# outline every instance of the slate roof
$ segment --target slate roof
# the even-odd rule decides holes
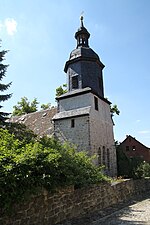
[[[85,60],[90,61],[94,61],[98,63],[98,65],[99,63],[101,67],[104,68],[105,66],[100,60],[99,56],[90,48],[86,47],[79,47],[75,49],[71,52],[71,53],[68,61],[65,64],[64,71],[66,74],[69,66],[69,65],[73,63],[73,62],[82,61],[82,60],[87,61]]]
[[[77,117],[81,116],[88,115],[90,114],[90,110],[91,108],[89,105],[88,107],[78,108],[80,109],[75,109],[67,111],[60,112],[54,115],[53,120],[66,119],[64,118],[74,117],[79,116]]]
[[[89,87],[85,87],[87,88],[78,89],[72,90],[74,91],[69,91],[64,94],[60,95],[61,96],[56,97],[56,100],[62,99],[74,96],[79,95],[85,94],[90,92],[93,90]]]
[[[24,124],[36,134],[40,137],[44,136],[45,135],[52,136],[54,131],[54,126],[52,120],[53,116],[56,114],[57,110],[57,108],[55,107],[50,109],[38,111],[33,113],[26,114],[19,116],[12,116],[9,121],[12,122],[16,123],[20,123]]]
[[[75,58],[82,57],[97,59],[99,61],[100,61],[99,56],[98,57],[97,53],[94,52],[91,48],[87,47],[80,47],[76,49],[75,49],[71,52],[69,60],[71,60]]]

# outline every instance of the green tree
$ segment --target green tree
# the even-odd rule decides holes
[[[117,159],[117,168],[118,176],[122,176],[126,178],[132,178],[137,179],[135,178],[140,178],[140,174],[143,174],[141,173],[143,168],[142,167],[138,167],[141,165],[142,161],[143,160],[139,157],[135,157],[131,158],[127,157],[127,156],[124,152],[122,148],[117,143],[116,147]]]
[[[121,176],[126,177],[124,178],[128,178],[131,177],[132,171],[130,159],[128,158],[120,147],[118,143],[116,146],[117,160],[117,172],[118,177]]]
[[[57,89],[56,87],[56,97],[58,97],[62,95],[63,94],[67,93],[67,84],[63,84],[63,85],[58,87]]]
[[[3,61],[5,57],[5,55],[8,51],[3,50],[1,51],[0,52],[0,81],[4,78],[7,70],[8,65],[3,64]],[[9,113],[8,113],[1,111],[0,112],[0,125],[2,125],[6,122],[5,121],[8,117]],[[0,92],[6,91],[10,86],[11,84],[11,82],[7,84],[0,83]],[[0,102],[3,102],[7,100],[11,97],[12,94],[0,94]],[[0,109],[4,106],[0,105]]]
[[[51,107],[51,103],[46,103],[48,104],[42,104],[41,107],[42,110],[50,109]]]
[[[39,103],[35,97],[33,100],[34,101],[29,102],[27,97],[22,97],[20,102],[16,103],[18,104],[12,107],[14,108],[12,115],[14,116],[17,115],[21,115],[30,113],[35,112],[39,109],[37,108]]]
[[[24,143],[28,143],[33,141],[31,140],[33,140],[38,136],[24,124],[20,123],[8,122],[10,123],[7,123],[5,127],[9,132],[9,133],[13,135],[14,139],[17,139],[23,142]]]
[[[119,115],[120,113],[120,112],[117,105],[115,104],[111,106],[110,109],[111,115],[114,116],[114,114]]]

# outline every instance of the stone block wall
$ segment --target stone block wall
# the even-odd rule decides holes
[[[15,213],[12,214],[12,216],[4,217],[0,216],[0,224],[3,225],[53,225],[63,221],[71,219],[77,217],[81,217],[89,213],[97,210],[101,210],[119,203],[130,199],[132,196],[140,194],[149,190],[150,186],[150,180],[143,180],[132,181],[134,180],[127,180],[123,182],[117,183],[112,184],[104,183],[98,185],[94,185],[90,187],[79,189],[74,190],[74,188],[72,187],[60,190],[55,193],[50,193],[46,190],[42,190],[40,194],[36,196],[31,197],[28,202],[20,204],[21,205],[14,206]]]
[[[74,117],[58,120],[55,121],[55,136],[62,142],[66,141],[75,145],[76,146],[77,146],[78,151],[90,151],[90,147],[89,132],[89,117],[88,115],[85,115],[77,117],[74,118]],[[71,127],[71,120],[74,119],[74,123],[74,127]]]
[[[117,175],[116,151],[115,147],[113,129],[113,124],[110,112],[110,105],[104,101],[99,98],[98,101],[98,110],[95,110],[94,105],[94,100],[91,108],[90,121],[90,138],[91,150],[93,154],[97,154],[98,156],[97,164],[105,165],[105,168],[108,175],[114,177]]]

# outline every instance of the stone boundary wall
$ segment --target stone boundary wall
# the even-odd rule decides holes
[[[135,195],[139,195],[149,190],[150,186],[150,179],[143,179],[141,180],[126,180],[122,182],[112,184],[104,183],[86,188],[78,189],[74,190],[73,187],[62,189],[55,193],[49,193],[48,191],[44,190],[39,194],[30,198],[29,202],[23,203],[14,207],[16,212],[12,216],[6,217],[0,217],[0,224],[3,225],[52,225],[62,221],[71,219],[77,217],[86,215],[88,213],[107,208],[121,202],[125,202]]]

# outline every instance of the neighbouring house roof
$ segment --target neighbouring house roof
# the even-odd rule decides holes
[[[138,158],[142,160],[143,161],[150,162],[150,148],[147,147],[130,135],[127,135],[124,141],[118,146],[120,146],[119,150],[120,149],[124,152],[127,157],[131,159],[134,158]]]
[[[132,139],[133,140],[145,148],[149,150],[150,150],[150,148],[146,146],[139,141],[134,137],[133,137],[130,135],[126,135],[126,136],[125,140],[120,143],[120,145],[121,145],[127,141],[128,139]]]
[[[57,110],[57,108],[55,107],[50,109],[38,111],[33,113],[26,114],[19,116],[12,116],[9,121],[9,122],[20,123],[24,124],[36,134],[40,137],[41,137],[45,135],[51,136],[53,134],[54,130],[54,126],[52,120],[53,116],[56,114]]]

